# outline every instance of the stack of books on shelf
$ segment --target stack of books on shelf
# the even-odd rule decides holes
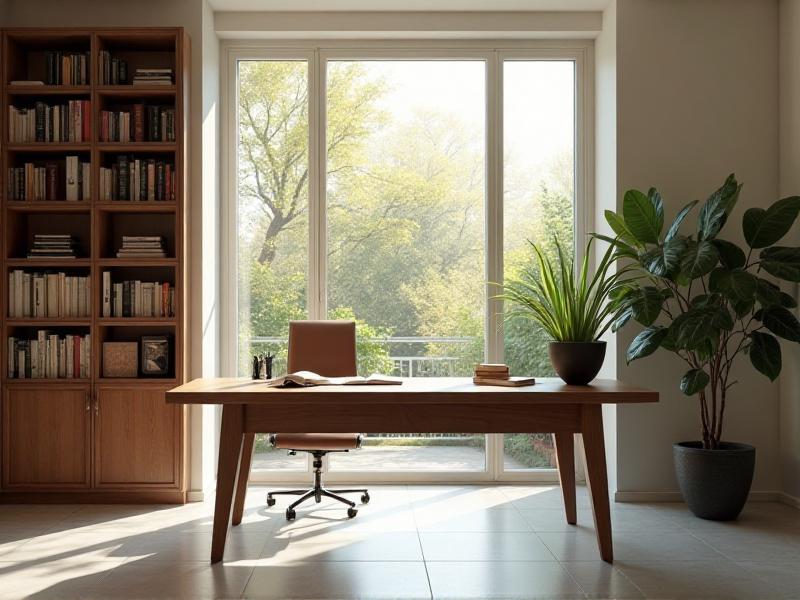
[[[133,85],[172,85],[173,79],[173,70],[170,68],[137,68],[133,80]]]
[[[46,78],[45,80],[48,85],[89,85],[89,74],[90,66],[89,53],[78,53],[76,52],[68,53],[53,51],[49,51],[45,53],[46,65]]]
[[[77,143],[91,140],[90,124],[91,118],[90,102],[86,100],[71,100],[66,104],[51,105],[40,101],[36,102],[33,107],[23,108],[9,106],[9,141],[13,143],[46,142],[64,142]]]
[[[35,339],[24,339],[11,336],[7,339],[8,347],[8,377],[14,379],[33,379],[88,378],[90,370],[91,344],[90,335],[63,335],[53,334],[47,330],[38,330]]]
[[[28,251],[27,258],[76,258],[75,249],[77,242],[74,236],[67,234],[34,234],[34,242],[33,247]]]
[[[100,201],[175,201],[175,182],[174,165],[165,161],[153,159],[136,159],[128,156],[122,155],[117,157],[116,161],[110,168],[100,167]]]
[[[63,164],[55,161],[36,163],[29,162],[19,167],[9,167],[7,181],[7,198],[12,201],[49,201],[66,200],[71,201],[90,200],[90,192],[91,170],[89,162],[80,162],[79,156],[66,156]]]
[[[90,317],[91,281],[90,276],[74,276],[61,272],[27,272],[18,269],[9,273],[8,284],[8,317],[13,318],[76,317]]]
[[[140,280],[128,280],[120,282],[112,282],[111,273],[106,271],[103,275],[103,317],[148,317],[163,318],[175,316],[175,288],[167,282],[144,282]]]
[[[100,65],[101,81],[101,85],[122,85],[127,84],[127,63],[124,59],[114,58],[107,50],[101,50],[98,57]]]
[[[474,385],[484,385],[510,387],[521,387],[535,384],[535,378],[531,377],[510,377],[509,367],[504,364],[482,363],[475,366],[473,381]]]
[[[175,109],[167,106],[146,106],[142,104],[134,104],[130,110],[110,111],[101,111],[100,140],[104,142],[171,142],[175,140]]]
[[[122,236],[122,246],[117,253],[117,258],[166,258],[166,253],[164,247],[164,239],[160,236]]]

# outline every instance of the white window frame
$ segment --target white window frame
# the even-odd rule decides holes
[[[594,73],[592,40],[412,40],[408,41],[322,40],[275,40],[252,42],[226,39],[221,46],[224,57],[221,74],[223,128],[222,137],[222,155],[221,260],[225,268],[221,269],[221,358],[223,375],[234,377],[237,373],[237,164],[238,127],[237,122],[237,62],[243,60],[302,60],[308,63],[309,107],[309,242],[308,299],[309,319],[325,319],[327,314],[326,271],[326,155],[318,150],[325,147],[325,81],[327,60],[484,60],[486,67],[486,151],[485,252],[487,281],[502,282],[503,271],[503,63],[515,60],[567,60],[575,64],[575,200],[574,223],[576,256],[581,259],[585,237],[592,227],[594,211]],[[558,481],[555,469],[503,470],[503,434],[488,434],[486,438],[486,470],[477,472],[384,471],[328,471],[325,478],[330,482],[421,482],[472,483],[493,481],[550,483]],[[485,325],[485,354],[490,362],[503,362],[502,324],[497,316],[503,311],[501,301],[492,299],[487,285]],[[283,483],[308,482],[309,460],[305,471],[254,472],[250,480],[255,483]]]

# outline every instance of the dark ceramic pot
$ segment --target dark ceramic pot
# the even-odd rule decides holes
[[[721,441],[719,450],[704,450],[701,442],[682,442],[673,444],[673,454],[676,475],[683,498],[694,515],[704,519],[725,521],[735,519],[741,511],[747,499],[753,478],[755,459],[755,447],[746,444]]]
[[[602,367],[606,350],[606,342],[549,342],[549,354],[551,362],[558,376],[568,384],[575,385],[586,385],[596,377]]]

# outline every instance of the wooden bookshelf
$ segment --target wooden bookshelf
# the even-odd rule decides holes
[[[185,250],[186,156],[188,109],[188,39],[182,28],[18,28],[0,30],[0,194],[0,271],[1,387],[0,410],[2,449],[0,502],[184,502],[186,498],[186,411],[163,400],[165,391],[185,380]],[[9,376],[9,336],[33,336],[41,328],[55,334],[89,334],[92,340],[87,378],[23,379]],[[90,278],[89,316],[41,317],[10,315],[9,274],[17,269],[29,273],[58,272]],[[89,138],[79,142],[20,142],[11,140],[9,106],[33,108],[37,102],[60,106],[70,100],[89,100]],[[174,200],[101,200],[101,167],[111,168],[119,156],[158,160],[173,166]],[[67,156],[79,156],[79,162],[89,162],[89,200],[66,201],[66,193],[43,200],[12,200],[9,196],[9,169],[30,162],[37,166],[50,165],[60,179]],[[171,283],[175,290],[174,315],[145,317],[103,316],[103,271],[111,271],[113,282],[128,280]],[[162,376],[126,378],[104,377],[102,343],[113,341],[138,342],[140,364],[142,336],[164,335],[170,339],[168,372]],[[101,135],[102,111],[125,112],[142,105],[163,108],[174,112],[174,140],[150,140],[145,128],[146,141],[104,141]],[[76,258],[27,258],[35,234],[71,234],[78,241]],[[124,235],[161,236],[165,241],[166,258],[116,256]],[[85,61],[87,82],[64,85],[46,82],[55,65],[52,52],[77,55],[77,75]],[[174,81],[170,85],[130,84],[137,69],[172,69]],[[104,80],[104,56],[125,62],[128,71],[126,83],[113,84]],[[12,85],[14,81],[41,80],[45,85]]]

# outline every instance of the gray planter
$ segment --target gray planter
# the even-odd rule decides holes
[[[752,481],[755,462],[755,447],[746,444],[727,442],[721,442],[719,450],[703,450],[701,442],[682,442],[673,444],[673,455],[676,475],[682,495],[689,508],[697,517],[713,520],[731,520],[736,518],[743,508],[748,496]]]

